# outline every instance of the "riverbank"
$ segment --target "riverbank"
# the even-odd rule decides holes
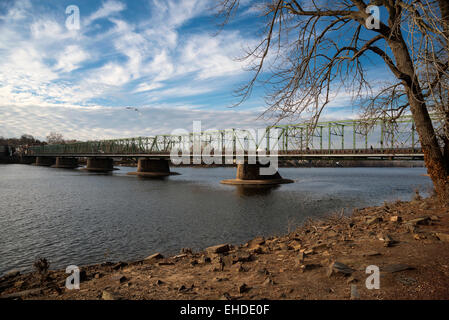
[[[382,206],[354,210],[351,216],[336,214],[321,220],[311,220],[293,232],[280,237],[256,238],[241,246],[221,245],[208,248],[202,252],[193,252],[184,248],[179,255],[166,258],[159,254],[153,254],[143,261],[111,263],[81,267],[81,290],[66,290],[65,285],[66,273],[62,270],[30,274],[12,273],[0,279],[0,297],[22,299],[225,299],[348,299],[352,298],[369,299],[449,299],[449,211],[438,204],[434,198],[422,199],[418,197],[410,202],[387,203]],[[380,267],[380,289],[368,290],[365,285],[366,268],[371,265]]]

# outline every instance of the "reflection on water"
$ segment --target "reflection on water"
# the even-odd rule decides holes
[[[429,189],[430,179],[424,176],[425,168],[282,168],[280,173],[284,178],[294,179],[296,183],[269,188],[224,185],[220,184],[221,180],[235,178],[235,168],[175,168],[181,175],[169,177],[163,180],[145,179],[127,175],[137,168],[124,168],[107,175],[79,171],[20,165],[0,165],[0,274],[14,268],[30,271],[33,260],[39,256],[45,257],[51,261],[53,268],[65,267],[71,264],[80,265],[112,261],[140,259],[154,252],[169,254],[178,253],[180,248],[189,247],[198,250],[214,244],[227,242],[238,244],[260,235],[265,236],[285,233],[292,223],[299,224],[310,216],[318,216],[341,209],[379,204],[386,200],[410,199],[416,186],[425,191]]]
[[[234,187],[236,190],[237,195],[241,196],[245,196],[249,197],[254,196],[261,196],[270,194],[272,191],[277,189],[281,186],[277,185],[273,186],[266,185],[268,186],[260,185],[235,185]]]

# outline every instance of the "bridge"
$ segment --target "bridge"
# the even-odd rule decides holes
[[[410,116],[403,116],[395,121],[379,120],[360,120],[356,119],[335,121],[270,126],[260,130],[238,129],[194,131],[192,132],[182,131],[167,135],[81,142],[67,144],[35,146],[23,150],[23,156],[35,158],[35,165],[50,166],[61,168],[77,168],[79,158],[87,158],[87,166],[83,170],[95,172],[108,172],[113,170],[113,158],[138,158],[138,168],[134,175],[149,177],[165,177],[173,174],[169,167],[170,160],[176,164],[237,164],[237,178],[221,182],[233,184],[275,184],[292,182],[282,178],[277,172],[261,174],[262,168],[270,167],[270,161],[276,160],[307,159],[399,159],[409,160],[424,159],[413,120]]]

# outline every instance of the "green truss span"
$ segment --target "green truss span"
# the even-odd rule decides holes
[[[405,116],[394,121],[376,120],[364,121],[355,119],[351,120],[320,122],[313,125],[309,123],[270,126],[262,130],[236,129],[213,131],[207,131],[177,135],[160,135],[145,137],[92,141],[53,145],[37,146],[29,147],[23,152],[27,155],[115,155],[168,154],[175,148],[180,151],[185,150],[203,152],[207,147],[207,151],[220,149],[228,153],[236,154],[240,150],[275,150],[281,154],[304,153],[353,153],[366,151],[367,153],[390,152],[394,150],[409,150],[405,153],[420,153],[421,149],[413,120],[410,116]],[[438,121],[434,116],[433,118],[438,126]],[[194,150],[195,146],[200,146],[200,149]]]

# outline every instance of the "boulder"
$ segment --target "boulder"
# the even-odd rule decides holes
[[[346,276],[350,276],[355,270],[354,270],[348,266],[340,262],[336,261],[330,265],[327,273],[328,277],[332,276],[334,274],[342,274]]]
[[[206,248],[206,251],[210,253],[213,253],[217,254],[222,253],[226,253],[230,251],[230,245],[228,244],[222,244],[214,246],[213,246]]]

